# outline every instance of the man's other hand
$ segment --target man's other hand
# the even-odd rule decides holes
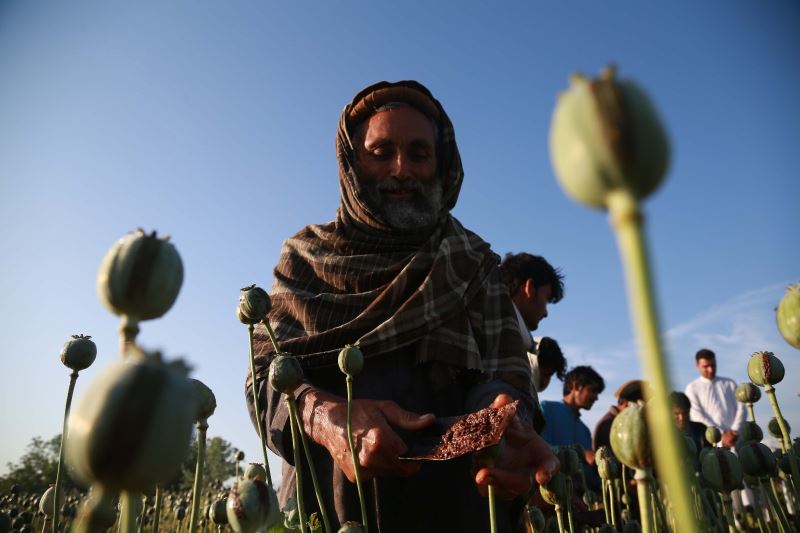
[[[546,483],[559,469],[559,462],[548,443],[528,424],[521,420],[515,415],[505,432],[506,445],[502,456],[497,459],[493,466],[485,466],[478,469],[474,478],[480,492],[485,495],[490,484],[494,486],[496,497],[503,499],[512,499],[518,496],[525,496],[531,489],[534,481],[539,484]],[[492,404],[492,408],[498,408],[514,401],[508,394],[499,394]]]
[[[422,429],[434,422],[434,414],[421,415],[404,410],[393,401],[369,400],[352,400],[352,425],[353,441],[357,454],[362,479],[384,476],[408,476],[417,472],[421,466],[419,462],[399,460],[400,456],[407,451],[407,446],[392,428],[394,427],[412,431]],[[347,399],[312,388],[300,398],[299,402],[306,433],[317,443],[325,447],[337,465],[351,482],[355,482],[355,473],[347,435]]]

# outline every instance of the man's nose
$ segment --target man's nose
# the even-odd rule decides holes
[[[403,152],[398,152],[392,159],[391,171],[393,176],[394,177],[400,180],[404,180],[409,178],[409,161],[407,156]]]

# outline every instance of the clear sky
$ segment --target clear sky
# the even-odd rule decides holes
[[[619,256],[605,215],[573,203],[558,189],[548,157],[548,128],[557,93],[567,87],[570,72],[596,73],[609,62],[647,89],[663,118],[672,143],[671,169],[663,186],[646,204],[649,240],[674,388],[681,389],[696,376],[693,355],[702,346],[717,351],[720,374],[745,382],[747,358],[756,350],[773,350],[787,366],[787,377],[777,390],[790,425],[800,429],[799,352],[781,340],[773,312],[787,284],[800,280],[798,149],[800,145],[800,8],[797,2],[690,1],[662,3],[623,1],[431,2],[322,2],[210,1],[138,2],[30,2],[0,1],[0,333],[1,465],[18,458],[32,437],[59,434],[69,371],[59,363],[59,349],[72,333],[91,334],[99,347],[97,362],[78,379],[76,395],[117,356],[116,320],[96,298],[95,277],[100,260],[116,239],[137,227],[170,234],[185,263],[185,283],[174,308],[162,319],[142,324],[141,344],[190,360],[196,377],[215,390],[219,406],[209,428],[258,460],[259,440],[247,417],[242,386],[247,366],[247,330],[234,318],[239,289],[254,282],[268,289],[282,241],[306,223],[330,221],[339,202],[333,139],[340,110],[360,88],[379,80],[417,79],[427,85],[452,117],[467,176],[454,214],[502,253],[521,250],[543,255],[566,274],[566,295],[536,332],[558,339],[571,365],[592,364],[606,379],[606,392],[584,418],[591,428],[614,400],[611,393],[624,381],[641,376],[630,324]],[[772,415],[763,400],[756,411],[762,424]],[[557,381],[542,397],[560,398]]]

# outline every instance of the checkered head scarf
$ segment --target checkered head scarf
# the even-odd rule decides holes
[[[423,85],[412,80],[393,83],[381,82],[362,90],[345,108],[340,119],[336,143],[341,201],[335,221],[325,224],[307,226],[284,243],[271,292],[272,306],[269,318],[283,351],[296,355],[306,369],[336,365],[338,351],[346,344],[358,344],[367,360],[409,346],[417,362],[439,362],[457,369],[477,369],[487,378],[500,378],[525,391],[530,391],[531,370],[523,348],[519,326],[510,296],[497,271],[499,257],[475,234],[465,228],[449,213],[456,203],[464,176],[451,122],[440,104]],[[438,127],[437,157],[442,188],[442,206],[436,226],[423,231],[401,231],[391,228],[372,211],[360,195],[352,135],[355,128],[385,104],[398,101],[413,107],[432,119]],[[255,331],[261,376],[274,349],[262,326]]]

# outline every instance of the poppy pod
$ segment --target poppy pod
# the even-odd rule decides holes
[[[97,353],[97,348],[95,344],[88,335],[72,335],[70,339],[63,346],[60,354],[61,362],[67,367],[75,371],[80,371],[86,369],[95,361]]]
[[[215,396],[211,389],[199,380],[193,379],[189,379],[194,389],[197,407],[197,412],[196,421],[207,420],[215,411],[217,404]]]
[[[113,490],[146,491],[154,485],[168,481],[180,466],[189,448],[192,428],[197,412],[194,390],[186,375],[188,370],[181,360],[166,364],[159,353],[145,353],[135,347],[128,349],[127,357],[112,364],[87,388],[78,406],[69,416],[66,446],[66,459],[78,478],[87,483],[96,483]]]
[[[364,360],[363,354],[359,348],[351,345],[346,345],[340,352],[338,358],[338,364],[341,371],[348,376],[353,377],[360,373],[363,368]]]
[[[777,439],[782,439],[782,433],[779,422],[776,417],[772,417],[767,424],[768,430],[771,435]],[[791,428],[788,422],[786,422],[787,432],[791,433]]]
[[[240,322],[251,325],[259,323],[266,319],[271,307],[271,301],[269,296],[265,290],[255,285],[251,285],[240,290],[239,302],[237,308],[237,316]]]
[[[605,209],[609,193],[622,190],[639,199],[646,197],[658,187],[667,170],[669,155],[668,139],[655,109],[642,89],[631,81],[617,79],[613,68],[609,67],[596,79],[589,79],[579,74],[572,76],[569,89],[559,94],[550,129],[550,152],[556,175],[561,186],[570,197],[590,207]]]
[[[705,432],[705,437],[706,441],[713,445],[714,445],[721,441],[722,437],[722,432],[718,427],[708,426]]]
[[[760,387],[767,385],[774,385],[782,381],[785,374],[785,370],[781,361],[771,352],[765,351],[761,351],[753,354],[748,362],[748,375],[752,383]]]
[[[114,313],[121,316],[126,316],[135,321],[158,318],[167,312],[175,302],[183,281],[183,264],[175,247],[169,242],[168,237],[158,238],[155,231],[149,234],[140,229],[125,236],[115,243],[102,260],[97,277],[97,289],[101,302]]]
[[[259,480],[265,483],[266,479],[266,471],[263,465],[259,463],[250,463],[248,467],[245,469],[243,477],[244,479]]]
[[[227,498],[222,498],[215,501],[209,506],[208,513],[209,518],[215,525],[224,525],[228,524],[227,512],[226,508]]]
[[[299,361],[294,357],[290,355],[278,355],[273,360],[269,368],[269,382],[274,389],[285,394],[291,394],[299,387],[303,380],[303,372]]]
[[[239,479],[232,486],[227,499],[226,510],[228,522],[233,530],[239,533],[252,533],[262,529],[266,529],[275,524],[280,514],[279,504],[274,490],[268,486],[263,481],[250,479]]]
[[[750,442],[738,448],[738,455],[742,470],[747,475],[758,478],[776,475],[777,461],[772,451],[765,445],[758,442]]]
[[[736,399],[740,402],[745,403],[755,403],[760,399],[761,395],[760,389],[751,382],[741,382],[735,390]]]
[[[702,472],[703,476],[709,485],[719,492],[727,493],[738,488],[742,481],[742,470],[739,459],[733,453],[726,449],[722,448],[716,448],[705,454],[702,463]]]
[[[644,403],[634,402],[616,416],[611,426],[610,437],[611,448],[619,461],[630,468],[637,469],[643,469],[652,468],[653,462],[645,413]]]
[[[540,493],[543,499],[549,504],[554,505],[565,506],[569,504],[570,494],[566,476],[563,472],[557,472],[547,483],[540,485]]]
[[[50,485],[48,489],[43,493],[39,501],[39,508],[40,512],[49,517],[53,516],[55,493],[55,485]],[[63,492],[59,494],[59,508],[63,506],[64,502],[64,496]]]
[[[779,330],[786,341],[796,348],[800,349],[800,283],[788,286],[788,287],[777,308],[776,317]]]
[[[620,467],[610,448],[606,446],[601,446],[597,451],[595,457],[599,476],[604,480],[609,480],[618,478],[620,475]]]

